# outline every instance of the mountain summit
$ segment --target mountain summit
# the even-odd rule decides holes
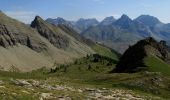
[[[115,22],[117,20],[112,16],[108,17],[106,17],[102,22],[101,21],[99,25],[109,25]]]
[[[143,24],[150,27],[153,27],[158,24],[162,24],[161,23],[159,20],[159,19],[156,18],[156,17],[148,15],[142,15],[137,18],[135,20],[142,23]]]
[[[120,18],[113,24],[115,25],[125,29],[130,27],[133,22],[132,19],[131,19],[126,15],[124,14],[120,17],[122,18]]]
[[[55,47],[60,48],[66,49],[69,45],[69,40],[67,36],[65,36],[59,32],[56,31],[57,27],[56,28],[55,30],[55,26],[51,25],[47,23],[41,18],[38,16],[36,16],[34,20],[31,24],[31,27],[36,28],[38,32],[39,32],[41,36],[45,37],[48,41],[49,39],[49,42],[53,44]]]
[[[144,61],[145,61],[145,58],[150,57],[157,59],[158,59],[157,63],[158,61],[159,63],[159,59],[165,62],[169,62],[170,60],[170,52],[168,47],[167,46],[165,41],[162,41],[158,42],[154,39],[152,37],[148,37],[150,38],[147,38],[138,42],[134,45],[129,47],[120,59],[119,63],[117,65],[115,70],[113,71],[120,72],[134,72],[142,70],[148,70],[147,66]]]

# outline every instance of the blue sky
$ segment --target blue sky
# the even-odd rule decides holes
[[[29,23],[34,19],[35,15],[38,15],[45,19],[49,17],[53,18],[58,17],[62,17],[69,20],[76,20],[80,18],[96,18],[101,21],[104,17],[111,16],[118,18],[123,14],[127,14],[129,17],[134,18],[142,14],[147,14],[155,16],[159,18],[162,22],[169,23],[170,21],[170,12],[169,14],[170,6],[170,0],[0,0],[0,9],[8,15],[26,23]]]

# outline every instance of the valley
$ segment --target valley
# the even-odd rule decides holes
[[[151,8],[152,5],[145,5],[147,4],[145,0],[140,1],[140,5],[136,0],[134,5],[132,5],[130,0],[126,1],[106,0],[72,0],[72,2],[64,0],[36,0],[29,0],[5,2],[7,1],[0,1],[0,23],[0,100],[170,100],[170,24],[166,21],[168,20],[166,10],[160,12],[157,8],[164,9],[157,4],[155,9],[149,13],[144,10]],[[137,12],[142,9],[146,9],[139,12]],[[165,8],[169,7],[164,4]]]

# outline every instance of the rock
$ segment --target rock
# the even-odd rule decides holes
[[[81,93],[84,91],[80,89],[76,90]]]
[[[26,46],[38,52],[42,52],[40,51],[45,50],[47,49],[47,47],[43,41],[41,41],[41,39],[37,36],[39,33],[30,28],[26,25],[15,20],[14,20],[2,13],[1,12],[0,17],[0,46],[1,46],[5,48],[12,46],[15,46],[19,44]]]
[[[44,100],[51,99],[53,98],[52,93],[41,93],[40,96],[40,100]]]
[[[4,83],[1,79],[0,81],[0,85],[3,85]]]
[[[114,99],[116,98],[110,95],[106,96],[103,96],[104,99],[109,100]]]
[[[31,27],[35,28],[40,34],[42,36],[47,39],[50,43],[54,45],[55,47],[65,49],[69,46],[69,41],[68,37],[62,34],[63,33],[56,32],[57,27],[50,24],[44,21],[41,17],[37,16],[36,16],[34,20],[31,24]]]
[[[38,87],[40,86],[40,82],[35,80],[32,80],[30,81],[33,86]]]
[[[0,86],[0,88],[7,88],[4,86]]]
[[[17,80],[11,79],[11,82],[13,82],[13,84],[21,86],[25,86],[32,87],[32,85],[28,82],[26,80],[16,79]]]
[[[91,91],[91,92],[96,90],[91,88],[86,88],[85,91]]]
[[[72,98],[68,96],[60,96],[59,95],[58,100],[72,100]]]
[[[95,93],[95,97],[98,98],[102,97],[102,94],[100,93]]]
[[[30,94],[28,91],[22,90],[23,93]]]

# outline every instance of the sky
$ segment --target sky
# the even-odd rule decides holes
[[[142,14],[145,14],[154,16],[158,18],[163,22],[166,23],[170,23],[170,11],[169,13],[170,7],[170,0],[0,0],[0,10],[7,14],[9,16],[19,20],[25,23],[31,23],[31,22],[37,14],[38,15],[45,19],[47,18],[51,18],[62,17],[65,19],[70,20],[77,20],[80,18],[95,18],[99,20],[100,21],[106,17],[110,16],[114,16],[115,18],[119,18],[122,14],[126,14],[127,15],[131,18],[133,19],[137,17]]]

